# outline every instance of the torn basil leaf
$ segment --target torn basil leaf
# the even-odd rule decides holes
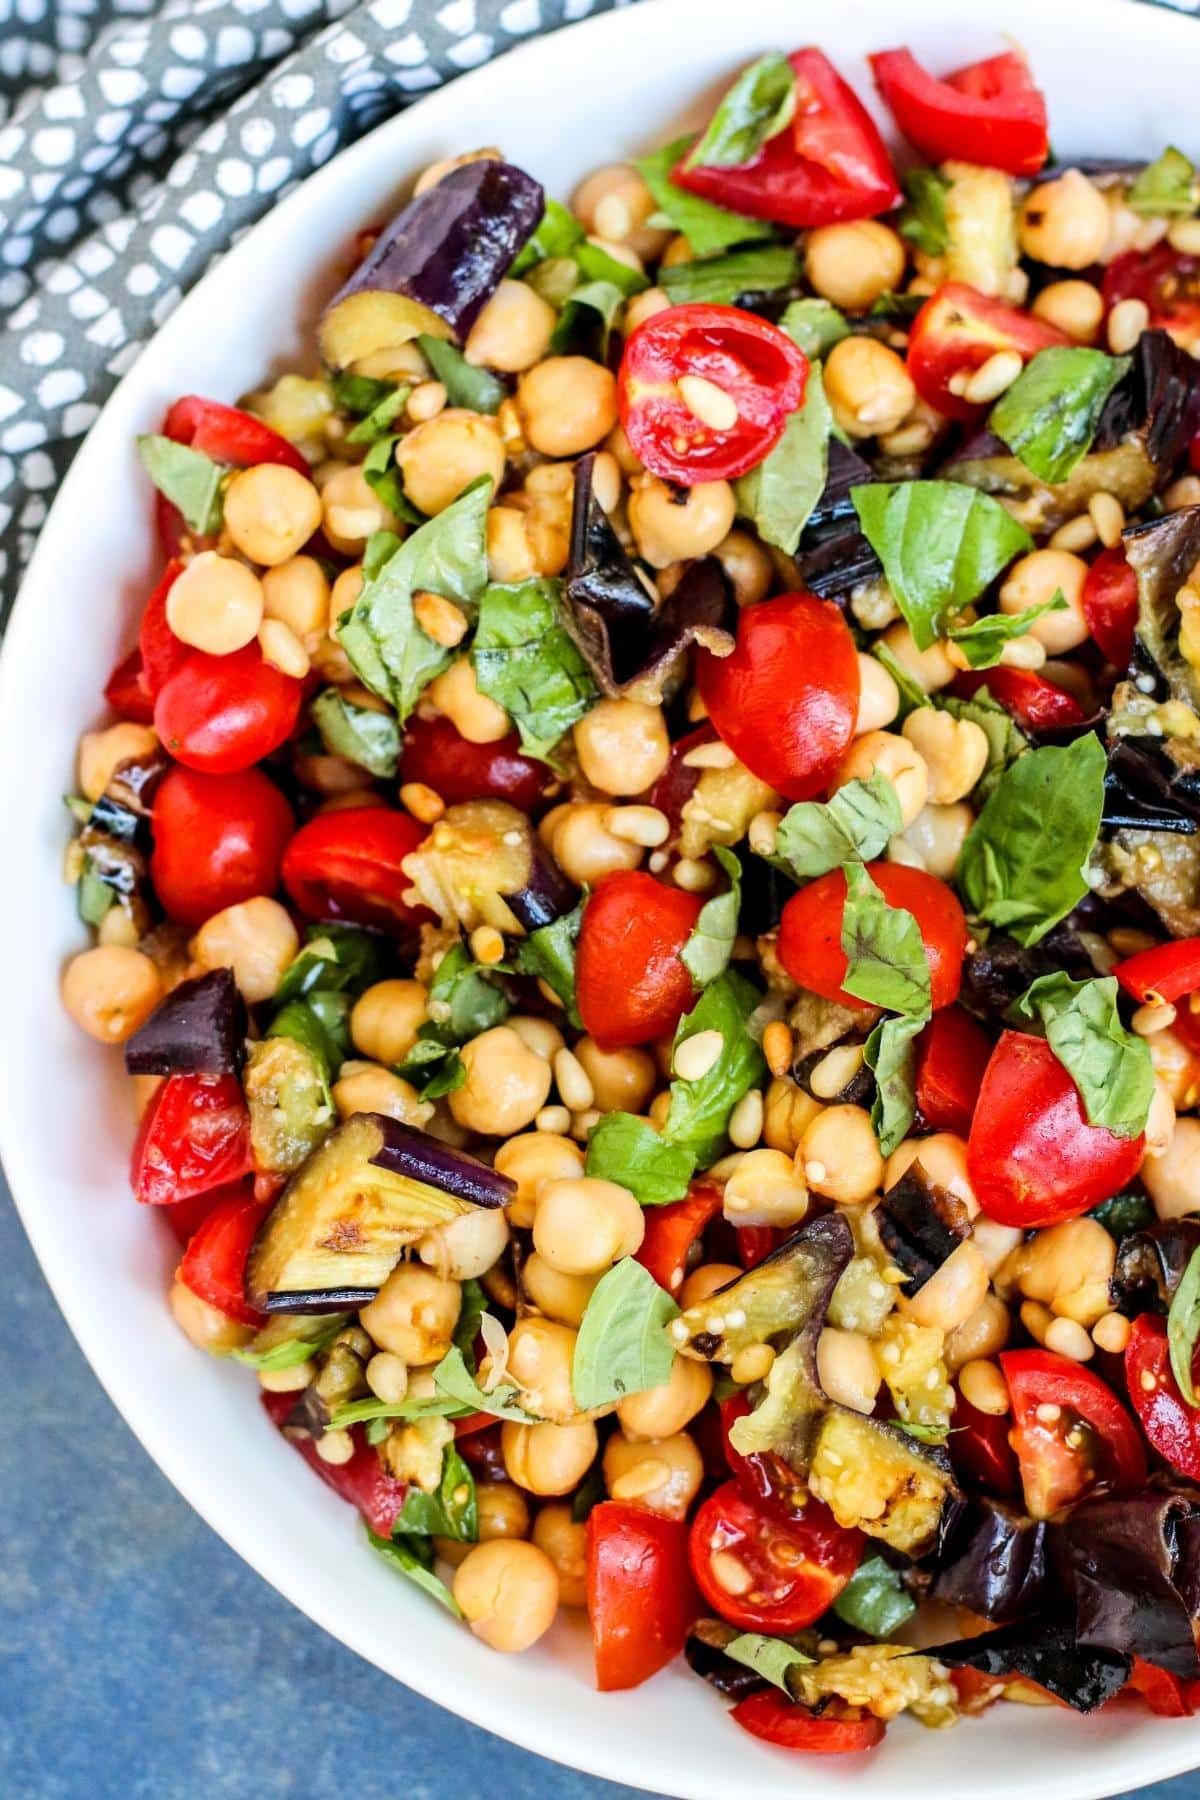
[[[505,708],[518,728],[524,751],[552,763],[551,751],[599,697],[583,657],[560,621],[561,581],[537,577],[521,584],[489,586],[482,595],[472,656],[478,689]]]
[[[265,1372],[277,1372],[299,1366],[326,1349],[349,1322],[350,1314],[336,1314],[328,1317],[308,1319],[301,1323],[297,1336],[274,1342],[261,1349],[255,1349],[256,1339],[244,1348],[232,1351],[233,1358],[244,1365]],[[264,1333],[271,1333],[268,1325]]]
[[[456,1617],[461,1619],[463,1615],[450,1590],[433,1571],[433,1550],[426,1540],[411,1536],[398,1539],[386,1539],[367,1526],[367,1537],[372,1546],[385,1557],[403,1574],[421,1588]]]
[[[566,207],[556,200],[547,198],[542,219],[536,230],[512,264],[509,271],[510,276],[519,276],[542,261],[552,258],[569,257],[585,235],[582,225]]]
[[[651,221],[684,236],[697,257],[706,257],[739,244],[776,237],[776,228],[768,221],[753,219],[734,213],[679,187],[670,180],[671,173],[687,151],[692,139],[689,134],[644,157],[634,159],[634,164],[650,190],[660,214]]]
[[[1138,1137],[1144,1130],[1154,1092],[1155,1078],[1148,1044],[1122,1026],[1118,1010],[1118,987],[1114,976],[1077,981],[1062,971],[1039,977],[1009,1010],[1009,1021],[1041,1032],[1079,1091],[1088,1122],[1124,1138]]]
[[[876,1641],[888,1636],[916,1613],[917,1605],[903,1585],[899,1570],[876,1554],[861,1563],[834,1603],[833,1610],[840,1619]]]
[[[659,267],[659,282],[674,305],[698,303],[734,305],[743,294],[772,291],[793,286],[800,277],[800,258],[791,246],[769,245],[733,251],[718,257]]]
[[[915,167],[904,172],[900,181],[907,199],[898,219],[898,229],[917,249],[933,257],[944,256],[949,246],[949,234],[946,216],[946,200],[951,184],[933,168]]]
[[[144,468],[157,489],[180,513],[191,530],[201,535],[212,535],[220,530],[223,514],[221,483],[228,468],[194,448],[157,434],[144,434],[137,438],[138,454]]]
[[[1128,190],[1125,203],[1136,213],[1151,216],[1190,216],[1196,212],[1200,197],[1196,168],[1188,157],[1174,146],[1169,146],[1159,157],[1142,169]]]
[[[872,1031],[865,1046],[864,1060],[875,1076],[876,1092],[872,1107],[872,1126],[885,1158],[898,1147],[911,1130],[916,1114],[916,1085],[915,1040],[927,1022],[925,1014],[884,1018]]]
[[[382,978],[388,968],[385,942],[374,933],[360,928],[330,923],[308,926],[306,944],[284,973],[274,997],[278,1004],[319,991],[359,993]]]
[[[352,374],[344,371],[333,374],[330,379],[330,386],[335,406],[338,411],[360,418],[364,417],[386,402],[397,386],[395,382]]]
[[[775,853],[800,880],[809,880],[851,861],[869,861],[881,855],[891,837],[901,831],[903,823],[895,786],[886,776],[876,773],[867,780],[852,780],[834,794],[827,803],[803,802],[791,806],[776,831]]]
[[[738,1634],[723,1645],[723,1654],[753,1671],[792,1699],[796,1698],[787,1678],[794,1668],[813,1665],[814,1658],[799,1650],[785,1638],[772,1637],[764,1634],[747,1632]]]
[[[1051,485],[1065,481],[1090,448],[1108,397],[1133,364],[1129,356],[1113,357],[1099,350],[1078,346],[1052,346],[1037,353],[991,410],[987,425],[1035,476]]]
[[[393,715],[352,702],[339,689],[331,687],[323,691],[312,703],[310,711],[326,749],[332,754],[342,756],[379,779],[391,779],[397,772],[401,742],[399,725]]]
[[[576,1029],[582,1028],[576,997],[575,968],[576,952],[586,895],[572,911],[529,933],[520,943],[517,953],[518,972],[545,981],[562,1002],[569,1023]]]
[[[697,988],[702,988],[722,973],[728,965],[734,940],[737,934],[741,900],[741,865],[731,851],[721,845],[714,845],[713,853],[731,884],[726,891],[706,901],[679,956],[691,974]]]
[[[433,1038],[419,1038],[395,1071],[401,1078],[409,1082],[421,1100],[435,1100],[454,1092],[464,1085],[466,1078],[466,1067],[456,1046]]]
[[[1200,1248],[1193,1252],[1171,1302],[1167,1318],[1167,1335],[1171,1368],[1181,1394],[1190,1407],[1200,1406],[1195,1389],[1192,1372],[1197,1343],[1200,1338]]]
[[[743,71],[723,97],[703,134],[686,157],[686,168],[744,166],[756,157],[765,142],[783,130],[793,118],[796,107],[796,76],[789,61],[782,52],[769,52]]]
[[[456,346],[442,339],[423,335],[418,337],[417,344],[438,381],[445,387],[449,405],[492,416],[508,394],[505,385],[491,370],[471,364]]]
[[[968,700],[940,693],[934,704],[957,719],[967,719],[979,725],[988,739],[989,751],[988,761],[975,790],[976,797],[986,800],[1007,768],[1030,747],[1028,740],[1016,725],[1010,713],[990,696],[986,689],[980,689]],[[874,653],[879,654],[881,646],[877,645]]]
[[[734,483],[738,512],[755,526],[760,538],[792,555],[796,554],[803,531],[824,490],[828,471],[828,445],[833,416],[825,393],[819,363],[810,366],[803,403],[787,418],[782,436],[763,461]]]
[[[399,439],[398,435],[389,434],[375,439],[361,465],[361,471],[367,484],[397,521],[418,525],[423,522],[423,516],[414,508],[405,495],[400,472],[394,461],[394,452]],[[378,533],[378,538],[390,534]]]
[[[875,1006],[907,1015],[928,1016],[931,1004],[930,972],[920,931],[914,916],[904,908],[889,905],[865,868],[856,862],[845,865],[847,892],[841,931],[841,946],[847,958],[847,970],[842,985],[847,992]]]
[[[346,442],[373,444],[381,437],[386,435],[404,407],[411,392],[411,385],[388,385],[389,391],[346,435]]]
[[[716,1030],[722,1037],[722,1051],[707,1073],[692,1082],[676,1076],[670,1086],[670,1105],[663,1134],[668,1141],[692,1152],[699,1167],[708,1167],[725,1148],[729,1115],[745,1093],[763,1079],[766,1067],[759,1043],[751,1036],[746,1023],[763,998],[758,989],[738,973],[728,969],[707,986],[691,1011],[681,1021],[674,1038],[674,1048],[702,1030]]]
[[[437,1489],[430,1493],[415,1484],[409,1485],[402,1508],[392,1528],[395,1535],[439,1536],[462,1542],[476,1543],[479,1536],[476,1485],[470,1469],[451,1442],[444,1452],[441,1478]]]
[[[483,1411],[496,1418],[519,1423],[538,1423],[545,1422],[516,1403],[517,1388],[511,1384],[502,1384],[487,1393],[482,1389],[468,1368],[461,1350],[455,1345],[433,1370],[434,1387],[439,1394],[455,1402],[468,1412]]]
[[[626,297],[618,287],[609,282],[601,280],[585,283],[573,289],[563,305],[550,342],[551,353],[561,355],[570,353],[587,355],[602,363],[607,359],[612,331]]]
[[[620,1111],[604,1114],[589,1136],[586,1157],[587,1176],[612,1181],[629,1189],[643,1206],[663,1204],[685,1197],[695,1165],[691,1151],[669,1142],[642,1119]]]
[[[587,1411],[664,1384],[669,1377],[676,1352],[666,1334],[666,1326],[679,1315],[679,1307],[643,1265],[626,1256],[600,1279],[589,1299],[577,1334],[572,1367],[572,1390],[579,1410]]]
[[[779,326],[811,360],[823,359],[835,345],[850,334],[850,326],[841,312],[828,300],[813,296],[790,301],[779,321]]]
[[[947,635],[962,651],[971,669],[988,669],[998,663],[1007,644],[1025,635],[1037,619],[1049,613],[1064,610],[1067,603],[1060,588],[1048,601],[1036,604],[1016,614],[993,613],[977,619],[968,625],[952,627]]]

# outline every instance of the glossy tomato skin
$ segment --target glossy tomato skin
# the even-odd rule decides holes
[[[162,425],[162,436],[192,447],[216,461],[236,467],[248,467],[263,463],[281,463],[306,476],[311,472],[305,457],[287,440],[256,417],[231,406],[189,394],[176,401],[168,411]],[[163,494],[156,492],[155,499],[157,530],[166,555],[175,557],[186,542],[193,550],[216,542],[212,537],[202,538],[193,533],[176,507]]]
[[[1012,51],[969,66],[939,80],[929,74],[906,49],[878,53],[869,57],[878,87],[902,134],[934,165],[952,159],[995,168],[1017,176],[1035,174],[1042,166],[1049,151],[1045,100],[1033,82],[1023,58]]]
[[[801,407],[808,374],[808,359],[779,327],[731,305],[690,304],[670,307],[641,323],[627,338],[617,379],[620,419],[632,448],[648,470],[665,480],[684,486],[740,476],[761,462],[778,443],[789,415]],[[684,402],[677,384],[681,376],[698,376],[714,384],[734,400],[738,413],[733,426],[721,431],[705,424]]]
[[[1101,551],[1089,567],[1082,591],[1081,604],[1089,631],[1107,660],[1119,669],[1125,669],[1132,655],[1138,612],[1137,579],[1120,543]]]
[[[1034,734],[1086,726],[1087,716],[1075,698],[1063,689],[1036,672],[1012,667],[998,666],[984,671],[965,671],[955,678],[951,691],[959,698],[969,698],[985,686],[989,695],[1009,712],[1022,728]]]
[[[1132,1492],[1146,1483],[1146,1457],[1133,1419],[1105,1382],[1087,1367],[1043,1349],[1001,1352],[999,1360],[1012,1397],[1013,1427],[1010,1438],[1018,1460],[1027,1511],[1035,1518],[1048,1517],[1099,1483],[1117,1492]],[[1082,1421],[1084,1444],[1077,1449],[1070,1442],[1075,1423]],[[1057,1418],[1044,1417],[1046,1408],[1058,1409]]]
[[[593,1507],[588,1517],[586,1537],[587,1607],[593,1639],[597,1688],[604,1692],[640,1685],[674,1658],[682,1648],[689,1628],[700,1611],[688,1569],[686,1524],[622,1502],[606,1500]]]
[[[143,682],[152,704],[168,679],[191,654],[190,648],[179,639],[170,628],[167,617],[167,598],[184,565],[179,559],[172,559],[168,563],[161,578],[147,601],[139,627],[138,647],[141,658]]]
[[[1184,1680],[1135,1654],[1131,1674],[1122,1693],[1136,1693],[1144,1700],[1147,1707],[1156,1717],[1189,1717],[1194,1715],[1200,1682]]]
[[[767,141],[752,161],[734,167],[686,166],[686,156],[671,174],[673,182],[735,212],[800,228],[875,216],[892,208],[901,197],[887,151],[870,115],[820,51],[807,47],[788,57],[797,78],[797,109],[790,126]]]
[[[1016,1456],[1009,1442],[1010,1417],[982,1413],[958,1392],[954,1410],[954,1427],[947,1446],[955,1474],[970,1489],[981,1489],[988,1494],[1008,1498],[1020,1492],[1020,1479]]]
[[[393,1476],[385,1467],[376,1449],[367,1443],[361,1427],[351,1427],[355,1450],[348,1462],[338,1465],[327,1463],[318,1455],[315,1440],[308,1436],[293,1436],[288,1440],[309,1466],[335,1493],[355,1507],[368,1525],[380,1536],[390,1538],[405,1501],[407,1485]],[[281,1430],[296,1404],[296,1394],[273,1394],[264,1392],[261,1396],[263,1406],[273,1424]]]
[[[1200,937],[1175,940],[1137,953],[1117,964],[1113,971],[1120,986],[1142,1004],[1175,1003],[1200,990]]]
[[[1101,294],[1108,310],[1126,298],[1143,299],[1150,311],[1149,327],[1166,329],[1183,347],[1190,350],[1200,337],[1200,257],[1177,252],[1165,241],[1147,253],[1133,250],[1116,257],[1106,267]],[[1192,464],[1197,468],[1196,445],[1192,445]]]
[[[153,705],[144,685],[142,658],[139,650],[135,648],[114,667],[103,689],[105,701],[121,719],[147,725],[153,723]]]
[[[642,871],[616,871],[602,878],[585,904],[576,957],[576,982],[579,1011],[586,1030],[605,1051],[652,1042],[669,1034],[695,1000],[695,983],[679,956],[702,909],[699,897],[665,885]]]
[[[261,1208],[264,1203],[263,1196],[255,1192],[255,1178],[247,1176],[239,1180],[220,1187],[202,1192],[183,1200],[176,1200],[163,1209],[163,1218],[182,1247],[186,1248],[210,1214],[228,1201],[253,1197]]]
[[[808,1494],[805,1482],[776,1453],[760,1452],[744,1455],[733,1444],[730,1434],[734,1424],[752,1410],[745,1391],[738,1391],[718,1403],[724,1461],[728,1472],[742,1492],[772,1511],[779,1511],[790,1520],[801,1515],[808,1503]]]
[[[188,1243],[178,1270],[178,1279],[202,1300],[226,1316],[246,1325],[257,1325],[264,1317],[245,1300],[243,1281],[246,1258],[266,1210],[250,1194],[231,1197],[220,1202],[208,1214]]]
[[[802,1705],[789,1700],[776,1688],[766,1688],[744,1698],[733,1707],[730,1717],[740,1726],[756,1738],[782,1748],[816,1754],[854,1754],[875,1748],[883,1740],[886,1729],[884,1722],[871,1715],[845,1710],[844,1716],[828,1712],[819,1715]]]
[[[1160,1317],[1148,1314],[1135,1319],[1125,1354],[1125,1369],[1129,1395],[1148,1443],[1178,1472],[1193,1481],[1200,1480],[1200,1412],[1190,1407],[1182,1396],[1171,1367],[1165,1323]]]
[[[132,1156],[131,1181],[136,1199],[143,1204],[170,1205],[235,1181],[252,1171],[249,1118],[240,1082],[235,1075],[172,1074],[155,1093],[141,1121]]]
[[[1126,1139],[1088,1123],[1074,1082],[1043,1038],[1008,1030],[1000,1038],[986,1069],[968,1142],[968,1173],[982,1209],[1000,1224],[1030,1228],[1051,1225],[1079,1215],[1115,1193],[1133,1179],[1143,1159],[1144,1137]]]
[[[916,1101],[923,1123],[931,1130],[953,1132],[960,1136],[967,1136],[993,1044],[980,1025],[959,1007],[946,1007],[937,1012],[918,1038],[916,1049]]]
[[[279,747],[294,732],[302,696],[302,683],[265,662],[256,643],[221,657],[193,650],[167,679],[156,696],[155,729],[168,752],[184,765],[212,773],[241,773]]]
[[[723,1190],[719,1184],[697,1181],[684,1199],[645,1209],[645,1235],[634,1257],[668,1293],[677,1296],[687,1273],[687,1253],[722,1210]]]
[[[198,926],[214,913],[256,896],[273,894],[278,886],[281,859],[295,822],[283,795],[262,772],[253,768],[235,776],[205,774],[179,766],[169,770],[155,793],[150,824],[154,843],[150,867],[155,890],[169,916],[188,926]]]
[[[429,915],[424,908],[411,905],[403,896],[412,886],[401,865],[427,834],[427,828],[404,812],[380,807],[357,807],[317,815],[303,826],[290,841],[282,861],[282,883],[296,907],[313,920],[339,920],[391,930],[411,927]]]
[[[1026,362],[1042,349],[1071,342],[1064,333],[1045,321],[976,290],[965,283],[945,282],[928,298],[912,322],[906,355],[908,372],[922,399],[949,417],[968,422],[980,417],[983,408],[952,391],[952,377],[971,374],[999,351],[1016,350]]]
[[[858,706],[860,681],[855,644],[840,610],[832,603],[800,591],[744,608],[739,617],[734,652],[724,659],[700,649],[696,663],[697,684],[716,732],[750,771],[791,801],[810,800],[826,791],[852,738]]]
[[[485,797],[501,799],[526,812],[537,806],[554,777],[548,765],[522,754],[517,733],[513,732],[493,743],[473,744],[463,737],[448,717],[441,715],[428,719],[413,715],[406,727],[399,772],[401,783],[418,782],[430,786],[449,806]]]
[[[853,1007],[862,1007],[866,1003],[842,989],[848,962],[840,943],[846,899],[846,879],[840,868],[814,880],[788,900],[782,913],[777,952],[784,969],[800,986],[827,999]],[[923,871],[898,864],[875,862],[867,865],[867,871],[888,905],[909,911],[918,925],[930,970],[932,1004],[935,1010],[951,1004],[958,996],[968,934],[963,909],[948,885]]]
[[[812,1499],[799,1514],[788,1517],[730,1480],[708,1497],[695,1516],[689,1538],[689,1554],[693,1576],[707,1604],[724,1620],[742,1630],[786,1636],[806,1628],[827,1611],[860,1563],[865,1542],[862,1532],[841,1528],[823,1504]],[[744,1564],[755,1580],[745,1594],[731,1594],[718,1577],[715,1557],[730,1554]]]

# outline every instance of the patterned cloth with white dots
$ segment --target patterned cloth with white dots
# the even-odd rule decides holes
[[[235,237],[334,152],[416,98],[521,41],[628,0],[241,0],[0,0],[0,628],[58,483],[108,394],[179,300]]]

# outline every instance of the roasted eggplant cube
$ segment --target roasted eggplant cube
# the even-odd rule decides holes
[[[222,967],[176,985],[125,1045],[126,1070],[133,1075],[188,1073],[216,1075],[239,1072],[245,1052],[246,1010],[231,970]]]
[[[833,1287],[854,1253],[850,1228],[840,1214],[830,1214],[807,1225],[757,1266],[682,1314],[672,1333],[682,1353],[716,1362],[730,1364],[740,1349],[763,1343],[777,1345],[823,1319]]]
[[[837,1406],[820,1419],[811,1444],[808,1477],[810,1490],[829,1507],[840,1525],[860,1528],[899,1551],[917,1558],[937,1544],[945,1502],[958,1492],[943,1457],[923,1448],[897,1428]]]
[[[455,920],[468,932],[485,923],[507,935],[538,929],[572,909],[579,895],[544,848],[527,817],[509,803],[485,798],[449,807],[417,850],[406,859],[406,871],[423,900],[446,921]]]
[[[295,1038],[271,1037],[252,1046],[244,1074],[244,1087],[250,1118],[251,1142],[256,1168],[264,1171],[290,1173],[298,1168],[329,1133],[333,1119],[324,1070],[315,1052]]]

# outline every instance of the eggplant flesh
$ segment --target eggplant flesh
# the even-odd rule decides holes
[[[1128,530],[1121,535],[1126,557],[1136,576],[1138,595],[1137,641],[1143,653],[1171,695],[1195,710],[1200,703],[1200,679],[1179,648],[1181,617],[1176,596],[1200,556],[1200,507],[1193,505]]]
[[[528,818],[507,802],[477,799],[449,807],[420,846],[405,859],[405,870],[421,897],[447,923],[459,924],[468,932],[485,923],[508,935],[535,930],[573,909],[579,895],[541,843]]]
[[[849,1225],[838,1213],[810,1222],[756,1266],[682,1314],[675,1340],[683,1355],[730,1364],[740,1349],[759,1343],[777,1343],[823,1321],[830,1294],[854,1252]]]
[[[1110,744],[1105,781],[1103,824],[1108,830],[1129,829],[1192,835],[1200,829],[1200,754],[1194,740],[1121,735]]]
[[[125,1043],[125,1066],[131,1075],[189,1073],[214,1075],[240,1072],[245,1053],[246,1010],[231,969],[221,968],[182,982],[171,990],[143,1025]]]
[[[511,1203],[515,1185],[476,1159],[383,1115],[363,1112],[346,1121],[297,1169],[259,1230],[246,1263],[245,1288],[248,1301],[260,1311],[321,1312],[360,1306],[375,1296],[410,1243],[474,1205],[498,1207]]]
[[[1113,1275],[1110,1282],[1110,1299],[1113,1306],[1130,1318],[1147,1311],[1162,1313],[1167,1311],[1191,1258],[1200,1245],[1200,1224],[1186,1218],[1154,1225],[1127,1235],[1118,1245]]]

